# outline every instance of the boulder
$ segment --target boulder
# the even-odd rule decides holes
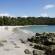
[[[31,52],[27,49],[24,50],[25,54],[31,54]]]
[[[37,55],[37,50],[33,50],[33,55]]]

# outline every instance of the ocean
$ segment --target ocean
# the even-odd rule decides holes
[[[32,25],[30,26],[28,26],[21,29],[25,30],[30,31],[37,33],[35,32],[55,32],[55,25]]]

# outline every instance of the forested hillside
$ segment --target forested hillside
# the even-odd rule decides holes
[[[25,17],[27,18],[23,17],[15,17],[17,18],[13,17],[9,17],[3,16],[4,17],[0,17],[0,26],[5,25],[55,25],[55,18],[45,17]]]

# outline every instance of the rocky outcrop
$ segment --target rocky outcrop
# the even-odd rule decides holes
[[[24,50],[25,54],[31,54],[31,52],[27,49]]]

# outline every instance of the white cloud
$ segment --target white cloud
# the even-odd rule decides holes
[[[11,16],[9,14],[5,13],[0,13],[0,16]]]
[[[44,6],[44,9],[48,9],[53,8],[55,7],[55,5],[51,4],[47,4],[49,5]]]
[[[14,16],[13,16],[7,13],[0,13],[0,16],[5,16],[10,17],[8,16],[12,17],[16,17]]]
[[[19,17],[23,17],[27,18],[29,16],[26,15],[21,16]]]
[[[41,16],[44,17],[48,17],[48,14],[46,13],[42,13]]]

